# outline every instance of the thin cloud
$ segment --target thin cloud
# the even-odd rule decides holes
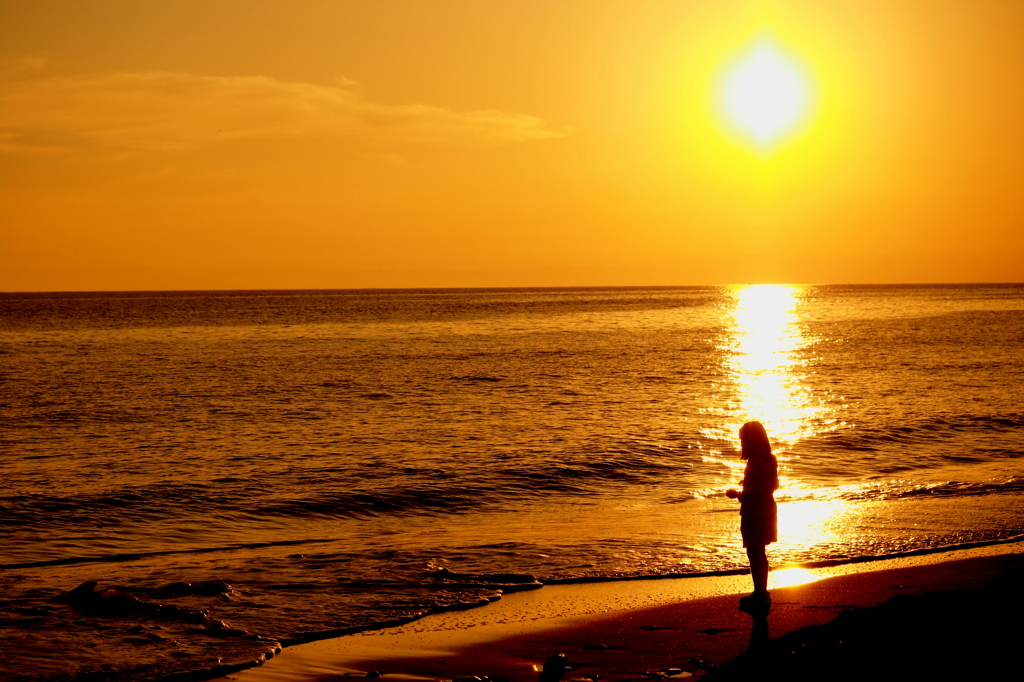
[[[538,117],[492,110],[457,112],[423,104],[389,105],[370,102],[354,91],[355,84],[344,79],[333,85],[287,82],[264,77],[215,77],[166,72],[144,72],[8,81],[0,85],[0,145],[7,151],[98,148],[112,150],[179,152],[228,140],[271,138],[333,138],[350,140],[362,146],[383,147],[394,145],[489,145],[561,137],[565,133],[551,129]]]
[[[33,55],[4,59],[0,59],[0,79],[4,79],[16,77],[26,74],[36,72],[44,67],[47,61],[46,57],[41,55]]]

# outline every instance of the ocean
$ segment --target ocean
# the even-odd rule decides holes
[[[146,292],[0,294],[0,673],[7,680],[145,680],[249,660],[278,646],[395,622],[435,610],[479,606],[513,590],[562,581],[703,574],[744,569],[737,505],[722,494],[741,479],[737,430],[748,419],[765,423],[780,463],[779,540],[767,552],[773,566],[864,558],[1010,540],[1024,535],[1024,285],[662,287],[645,288]]]

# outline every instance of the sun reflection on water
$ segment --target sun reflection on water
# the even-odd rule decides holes
[[[736,456],[739,449],[738,429],[745,422],[755,420],[764,423],[779,461],[781,492],[787,498],[779,506],[779,544],[791,549],[807,548],[837,541],[842,519],[848,514],[848,504],[838,499],[816,499],[816,489],[792,475],[793,446],[809,437],[836,427],[837,420],[828,417],[823,401],[806,386],[803,352],[815,341],[804,334],[799,316],[805,293],[802,287],[787,285],[750,285],[731,289],[725,312],[728,328],[721,350],[725,352],[726,383],[723,387],[728,398],[721,410],[715,427],[703,433],[730,446],[725,452],[710,451],[706,458],[726,466],[730,474],[727,486],[735,486],[746,464]]]
[[[796,567],[772,571],[769,575],[769,588],[773,589],[777,588],[788,587],[805,584],[817,581],[825,577],[808,569]]]
[[[813,433],[813,419],[820,411],[797,371],[799,362],[797,355],[808,343],[798,323],[797,309],[801,292],[798,287],[782,285],[753,285],[732,290],[731,336],[726,349],[729,355],[728,366],[739,403],[738,410],[731,411],[734,423],[728,425],[732,440],[738,445],[737,429],[742,423],[755,419],[762,422],[775,443],[792,444]]]
[[[802,488],[796,492],[791,489],[800,484],[789,478],[789,489],[786,493],[787,498],[778,505],[778,533],[781,543],[791,547],[808,547],[837,541],[844,513],[849,503],[840,499],[815,499],[815,490],[811,488]]]

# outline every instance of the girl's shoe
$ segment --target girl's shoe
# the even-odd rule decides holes
[[[772,603],[770,596],[767,592],[756,593],[740,598],[739,610],[754,615],[759,615],[766,614],[770,611]]]

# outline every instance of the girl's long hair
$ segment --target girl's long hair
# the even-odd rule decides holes
[[[772,450],[764,425],[757,421],[751,421],[746,423],[740,428],[739,433],[742,448],[741,459],[746,460],[753,456],[771,456]]]

